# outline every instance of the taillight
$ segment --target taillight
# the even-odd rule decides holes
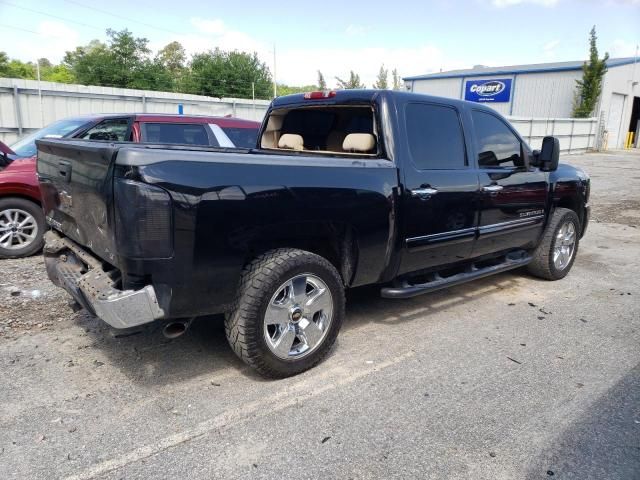
[[[323,99],[332,98],[336,96],[336,91],[315,91],[313,92],[308,92],[304,94],[304,99],[310,100]]]
[[[172,219],[171,199],[168,193],[162,188],[126,179],[116,178],[114,187],[116,230],[116,241],[119,254],[131,258],[169,258],[173,252]]]

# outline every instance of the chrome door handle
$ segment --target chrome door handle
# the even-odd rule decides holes
[[[484,186],[483,185],[482,190],[486,192],[490,192],[494,193],[503,190],[504,187],[500,185],[487,185],[489,186]]]
[[[433,188],[427,187],[423,187],[419,188],[410,190],[412,196],[415,197],[423,198],[424,199],[429,197],[438,193],[438,190]]]

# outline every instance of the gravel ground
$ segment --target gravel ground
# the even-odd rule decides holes
[[[592,175],[592,221],[571,274],[561,282],[543,282],[520,272],[511,272],[406,301],[380,300],[374,287],[349,292],[346,322],[335,349],[325,363],[298,377],[275,382],[262,380],[235,358],[227,346],[219,318],[199,319],[185,336],[169,342],[156,329],[119,339],[102,323],[84,312],[71,313],[66,294],[48,282],[41,257],[0,261],[0,431],[0,479],[17,478],[463,478],[512,479],[517,478],[640,479],[640,217],[640,155],[629,153],[574,155],[567,160],[584,168]]]

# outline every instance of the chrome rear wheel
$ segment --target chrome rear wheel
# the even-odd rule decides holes
[[[301,358],[311,353],[322,343],[330,326],[333,315],[333,301],[330,290],[323,280],[313,274],[305,273],[296,276],[284,282],[277,288],[270,301],[265,312],[264,325],[264,337],[267,345],[273,354],[284,360],[296,359]]]

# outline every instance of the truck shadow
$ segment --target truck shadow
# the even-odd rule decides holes
[[[114,336],[115,332],[98,319],[83,311],[75,316],[76,325],[83,327],[92,342],[91,348],[98,348],[108,357],[111,364],[134,382],[146,385],[178,384],[206,374],[214,383],[216,376],[240,373],[256,380],[264,380],[236,357],[226,341],[224,330],[224,320],[222,315],[198,318],[184,335],[171,341],[162,335],[160,325],[153,325],[139,332],[125,336]],[[522,276],[509,272],[459,286],[406,300],[396,300],[384,299],[379,296],[379,286],[360,287],[348,291],[346,315],[343,331],[361,328],[372,323],[387,325],[419,321],[428,321],[428,315],[475,300],[481,295],[489,295],[518,286],[523,281]],[[337,344],[332,353],[341,347]]]
[[[552,475],[558,478],[569,479],[605,478],[612,479],[637,479],[640,471],[640,444],[638,407],[640,403],[640,364],[638,364],[613,386],[597,399],[594,403],[581,413],[578,419],[572,423],[537,457],[530,462],[527,468],[526,479],[539,479],[548,478]],[[589,385],[581,386],[582,393],[588,393]]]

